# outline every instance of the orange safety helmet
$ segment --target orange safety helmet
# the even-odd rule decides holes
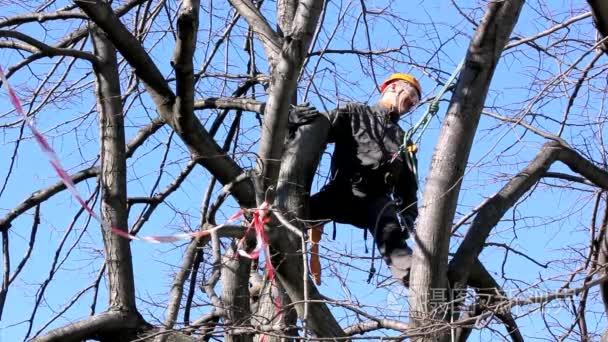
[[[413,76],[409,74],[403,73],[395,73],[391,75],[380,85],[380,91],[383,92],[389,84],[393,83],[393,82],[401,80],[406,82],[410,84],[415,88],[418,93],[419,98],[421,98],[421,93],[422,93],[420,84],[417,79]]]

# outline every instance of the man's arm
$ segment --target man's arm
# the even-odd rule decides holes
[[[345,117],[343,108],[337,108],[329,112],[322,114],[329,120],[330,128],[328,138],[328,143],[332,143],[336,142],[338,133],[339,132]]]

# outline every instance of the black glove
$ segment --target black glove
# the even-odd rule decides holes
[[[313,106],[310,106],[308,102],[298,105],[292,105],[289,113],[288,126],[289,132],[291,137],[293,135],[299,126],[305,125],[310,123],[320,115],[319,111]]]
[[[311,105],[307,102],[297,105],[292,105],[290,111],[290,120],[294,123],[302,125],[308,123],[316,118],[320,114],[318,110],[313,106],[309,106]]]

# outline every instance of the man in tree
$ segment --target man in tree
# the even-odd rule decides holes
[[[380,252],[395,278],[408,285],[412,251],[405,242],[417,216],[417,179],[414,164],[402,147],[405,133],[398,124],[399,117],[408,112],[420,101],[421,89],[418,81],[412,76],[408,74],[397,73],[392,75],[380,85],[381,97],[378,103],[372,106],[356,103],[349,103],[327,114],[330,124],[329,142],[335,142],[335,148],[331,163],[331,181],[318,193],[310,198],[310,218],[315,221],[332,220],[336,222],[349,224],[368,230],[374,238]],[[311,271],[316,282],[320,285],[320,266],[318,258],[318,247],[323,225],[312,227],[310,232],[312,243]]]

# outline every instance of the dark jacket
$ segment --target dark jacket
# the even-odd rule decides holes
[[[335,142],[335,148],[331,163],[332,183],[350,186],[356,195],[369,196],[392,194],[400,200],[402,214],[414,221],[418,214],[417,207],[417,182],[415,170],[407,164],[405,153],[398,153],[405,134],[396,121],[393,121],[387,111],[378,106],[370,106],[354,103],[349,103],[327,114],[331,124],[329,142]]]

